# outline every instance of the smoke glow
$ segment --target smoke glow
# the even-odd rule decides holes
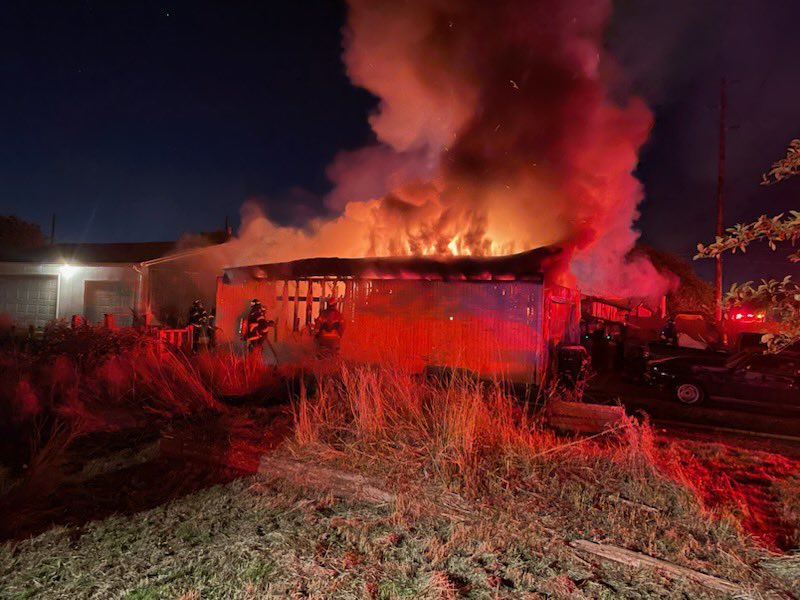
[[[251,205],[245,205],[235,263],[270,262],[315,256],[444,255],[490,255],[517,252],[548,244],[560,244],[571,257],[571,274],[584,291],[600,294],[650,296],[663,292],[668,284],[644,258],[630,263],[625,257],[639,235],[632,228],[643,192],[632,172],[651,125],[651,113],[638,98],[611,98],[608,91],[614,66],[602,47],[603,32],[611,13],[611,0],[348,0],[348,21],[344,33],[344,61],[351,81],[379,97],[378,109],[368,118],[378,142],[360,149],[340,152],[327,171],[334,186],[325,203],[340,216],[313,221],[304,230],[275,226]]]

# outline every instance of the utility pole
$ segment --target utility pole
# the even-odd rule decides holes
[[[720,83],[720,110],[719,143],[718,175],[716,217],[716,236],[721,237],[724,231],[723,220],[725,168],[726,142],[726,80],[723,76]],[[722,320],[722,301],[723,287],[722,257],[721,253],[716,256],[715,273],[715,299],[716,303],[715,318],[719,324]]]
[[[55,243],[55,239],[56,219],[56,215],[57,214],[53,213],[51,222],[50,241],[50,245],[54,245]]]

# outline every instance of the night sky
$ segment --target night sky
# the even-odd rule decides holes
[[[0,211],[41,224],[46,233],[55,211],[59,241],[133,241],[175,239],[181,232],[220,229],[227,214],[235,226],[242,201],[258,197],[277,222],[298,224],[323,211],[321,198],[330,188],[323,172],[338,150],[356,148],[374,139],[366,120],[377,99],[348,82],[340,59],[344,5],[332,0],[304,0],[300,2],[0,2]],[[637,171],[647,190],[638,227],[647,243],[691,258],[695,244],[712,238],[717,165],[719,79],[724,74],[729,80],[727,224],[798,207],[800,178],[767,188],[759,185],[760,176],[800,132],[800,77],[796,64],[796,23],[800,22],[800,3],[795,0],[629,0],[618,2],[607,39],[631,88],[645,97],[655,114],[655,125]],[[728,280],[783,274],[786,268],[780,256],[760,251],[731,262]],[[701,273],[710,274],[711,263],[702,264]]]

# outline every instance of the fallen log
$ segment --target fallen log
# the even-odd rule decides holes
[[[734,595],[743,593],[741,586],[729,581],[637,552],[611,545],[600,544],[586,540],[576,540],[569,543],[572,548],[615,562],[636,568],[647,567],[660,571],[672,579],[686,579],[705,587],[723,593]]]
[[[547,424],[557,430],[589,434],[598,433],[619,426],[625,418],[625,411],[623,407],[559,400],[549,400],[545,408],[545,416]]]
[[[364,476],[339,470],[322,467],[301,461],[265,455],[261,458],[257,473],[265,478],[276,479],[285,479],[298,486],[331,492],[336,497],[378,503],[390,503],[396,500],[395,494],[379,488],[370,480]]]

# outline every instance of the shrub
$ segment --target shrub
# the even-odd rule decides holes
[[[40,345],[30,352],[9,351],[0,355],[0,426],[2,435],[0,460],[20,463],[28,461],[34,448],[44,447],[55,430],[68,430],[73,437],[97,431],[116,430],[149,424],[153,420],[186,416],[220,408],[210,389],[203,381],[189,358],[160,347],[158,341],[135,330],[110,331],[101,328],[83,327],[74,330],[57,325],[48,329]]]
[[[89,325],[73,328],[65,321],[59,320],[47,325],[41,340],[33,349],[34,356],[41,361],[47,361],[58,356],[67,356],[81,369],[90,370],[97,367],[110,357],[138,348],[153,346],[157,342],[152,337],[138,330],[131,328],[111,329]]]

